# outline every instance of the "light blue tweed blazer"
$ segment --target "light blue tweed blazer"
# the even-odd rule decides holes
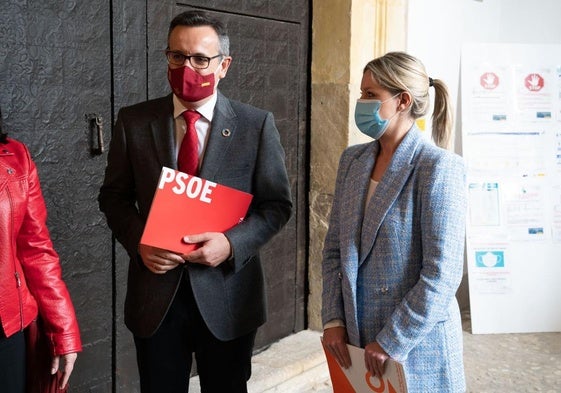
[[[344,320],[351,345],[363,347],[370,342],[377,341],[391,357],[403,363],[410,392],[465,392],[465,383],[462,354],[462,339],[461,320],[455,294],[462,278],[466,208],[465,168],[461,157],[435,146],[423,137],[414,126],[404,137],[368,205],[365,205],[370,176],[379,147],[378,141],[347,147],[340,160],[331,215],[323,253],[323,295],[322,318],[324,324],[334,319]]]

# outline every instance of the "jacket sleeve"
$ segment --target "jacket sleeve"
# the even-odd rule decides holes
[[[120,110],[112,135],[104,181],[98,197],[100,209],[105,215],[109,226],[117,239],[124,247],[132,259],[137,257],[137,250],[144,228],[144,222],[140,215],[137,205],[136,187],[132,167],[128,159],[129,155],[123,117],[125,117],[124,111]]]
[[[144,192],[138,188],[144,185],[135,183],[135,176],[131,157],[137,155],[136,159],[140,160],[145,157],[137,151],[131,152],[143,144],[136,140],[137,147],[132,147],[133,141],[128,140],[126,128],[133,130],[141,126],[140,121],[135,122],[133,113],[124,109],[120,109],[111,137],[111,142],[107,159],[107,166],[105,170],[105,177],[98,196],[99,208],[105,215],[109,227],[117,239],[123,246],[132,259],[139,261],[138,248],[144,227],[145,221],[141,216],[139,209],[139,199]],[[146,170],[144,183],[148,183],[152,177],[147,167],[142,167]],[[154,192],[152,188],[149,192],[152,196]],[[143,164],[148,165],[148,161]],[[138,133],[135,137],[139,138]]]
[[[46,209],[40,186],[36,167],[26,149],[29,170],[28,179],[28,201],[26,213],[20,230],[17,236],[17,253],[23,269],[28,288],[38,304],[40,314],[45,322],[45,330],[53,346],[55,356],[82,350],[78,325],[73,305],[67,288],[62,279],[61,268],[58,254],[54,250],[46,224]]]
[[[243,222],[225,233],[232,245],[234,252],[235,271],[239,271],[258,251],[268,241],[281,230],[290,217],[292,209],[290,186],[285,165],[285,155],[280,140],[280,136],[276,127],[271,113],[267,113],[264,119],[260,135],[259,147],[255,165],[255,172],[253,176],[252,187],[253,198],[250,213]]]
[[[322,276],[323,280],[322,299],[322,323],[324,326],[329,322],[335,320],[341,321],[345,324],[345,319],[342,290],[342,269],[341,265],[340,240],[339,236],[340,232],[339,216],[341,201],[340,196],[341,192],[348,168],[348,161],[344,152],[340,159],[336,181],[334,198],[331,209],[328,230],[324,242],[322,261]]]
[[[406,359],[410,351],[433,329],[436,324],[449,318],[449,308],[454,300],[463,272],[463,258],[465,234],[465,220],[467,199],[465,183],[465,169],[461,157],[451,154],[445,154],[420,170],[427,173],[420,190],[422,203],[420,218],[422,245],[422,266],[419,279],[400,303],[376,338],[378,342],[391,357],[400,361]]]

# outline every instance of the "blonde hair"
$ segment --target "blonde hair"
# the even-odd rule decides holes
[[[390,52],[371,61],[364,67],[364,72],[371,71],[373,77],[380,86],[388,90],[393,94],[397,94],[403,91],[409,92],[412,98],[412,103],[409,111],[412,118],[417,119],[427,114],[430,106],[429,97],[429,87],[433,86],[435,90],[435,97],[432,118],[432,138],[437,145],[444,148],[449,148],[452,131],[452,110],[448,90],[446,85],[442,80],[429,78],[423,64],[416,58],[404,52]]]

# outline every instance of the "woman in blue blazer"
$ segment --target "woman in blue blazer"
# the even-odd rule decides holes
[[[465,168],[460,157],[442,148],[448,146],[451,130],[451,111],[447,89],[442,81],[428,77],[422,63],[410,55],[394,51],[370,62],[365,67],[361,85],[361,97],[356,103],[355,120],[360,131],[376,140],[347,148],[340,160],[331,215],[323,253],[323,305],[324,343],[343,367],[350,367],[350,360],[346,343],[365,348],[365,364],[371,375],[380,376],[389,357],[403,363],[409,392],[465,392],[465,382],[463,365],[461,319],[455,294],[462,277],[466,211]],[[435,106],[432,119],[434,144],[415,127],[415,120],[426,114],[429,107],[429,87],[435,88]]]

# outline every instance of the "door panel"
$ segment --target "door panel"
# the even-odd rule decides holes
[[[258,332],[256,348],[262,347],[305,327],[305,230],[305,158],[306,154],[305,139],[307,116],[308,16],[308,2],[303,0],[282,2],[266,1],[192,1],[187,5],[157,2],[148,4],[148,92],[151,99],[170,92],[166,76],[167,65],[163,52],[166,47],[169,23],[176,14],[191,9],[202,9],[215,14],[225,23],[230,37],[232,62],[226,78],[220,81],[219,88],[227,97],[242,101],[273,112],[286,154],[286,163],[293,193],[294,215],[283,230],[262,251],[266,278],[269,309],[269,320]]]
[[[117,112],[122,107],[144,101],[148,98],[147,88],[146,33],[146,0],[114,0],[112,4],[113,16],[112,24],[113,32],[113,94],[114,104],[111,125],[115,123]],[[132,335],[124,325],[124,303],[126,291],[129,258],[125,250],[118,242],[114,243],[114,346],[113,350],[114,372],[114,392],[133,393],[140,392],[136,359],[136,352]]]
[[[79,356],[71,380],[73,392],[106,392],[111,390],[111,323],[112,319],[111,296],[111,236],[98,209],[96,199],[105,163],[104,155],[95,156],[90,154],[90,130],[84,115],[95,112],[103,118],[107,127],[111,119],[111,86],[109,1],[29,1],[10,2],[9,6],[0,7],[0,79],[3,83],[0,98],[5,128],[11,135],[27,144],[37,165],[48,212],[48,224],[55,247],[61,258],[64,279],[70,291],[80,325],[84,350]]]

